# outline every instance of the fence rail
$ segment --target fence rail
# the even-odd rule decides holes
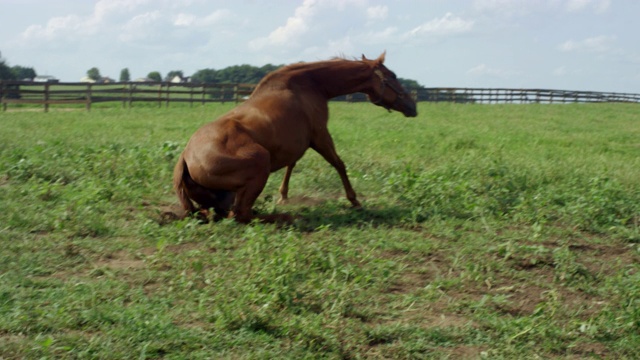
[[[163,105],[168,106],[173,102],[186,102],[192,104],[203,104],[211,102],[237,102],[242,101],[250,95],[256,86],[252,84],[180,84],[167,82],[147,83],[128,82],[99,84],[91,83],[42,83],[6,81],[0,83],[0,94],[3,110],[6,110],[8,105],[31,104],[43,105],[46,112],[50,105],[83,105],[89,111],[92,104],[106,102],[121,102],[124,107],[132,107],[134,102],[155,102],[159,107]]]
[[[487,104],[510,103],[583,103],[606,102],[627,102],[640,103],[640,94],[628,93],[584,91],[555,90],[543,89],[522,89],[500,88],[422,88],[416,90],[413,94],[418,101],[443,101],[463,103],[482,103]]]
[[[81,83],[43,83],[8,81],[1,81],[0,86],[0,99],[4,111],[10,105],[18,105],[27,104],[44,106],[44,111],[48,111],[50,105],[69,105],[84,106],[87,110],[91,109],[92,104],[104,102],[121,102],[123,107],[131,107],[136,102],[155,102],[159,107],[163,105],[168,106],[173,102],[186,102],[192,104],[203,104],[211,102],[240,102],[247,98],[256,86],[252,84],[201,84],[160,82],[154,83],[142,83],[126,82],[101,84]],[[507,103],[553,103],[640,102],[640,94],[624,93],[538,89],[480,88],[417,88],[408,90],[416,101],[470,103],[494,104]],[[337,101],[368,101],[365,94],[352,94],[333,99]]]

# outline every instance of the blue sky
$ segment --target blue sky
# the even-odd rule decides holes
[[[218,69],[237,64],[261,65],[321,60],[339,55],[375,57],[387,50],[387,65],[401,77],[413,79],[428,87],[511,87],[630,92],[640,93],[640,0],[423,0],[419,1],[339,0],[264,1],[252,0],[219,1],[203,0],[0,0],[0,52],[9,64],[34,67],[39,74],[53,75],[64,81],[78,81],[92,67],[98,67],[102,75],[117,79],[122,68],[129,68],[132,78],[142,77],[155,70],[163,75],[172,70],[182,70],[187,76],[204,67]]]

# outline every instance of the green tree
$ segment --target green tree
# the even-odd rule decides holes
[[[179,70],[173,70],[168,73],[165,79],[165,81],[171,81],[175,76],[179,76],[180,78],[184,78],[183,71]]]
[[[275,65],[269,64],[259,67],[243,64],[245,65],[234,65],[220,70],[206,69],[199,70],[192,75],[192,82],[199,83],[239,83],[256,84],[267,74],[281,67],[283,65]]]
[[[191,78],[193,83],[206,83],[208,84],[217,83],[216,79],[217,75],[217,71],[213,69],[203,69],[197,71],[193,74]]]
[[[11,80],[15,79],[13,72],[12,72],[10,67],[6,64],[6,62],[2,57],[1,52],[0,55],[0,80]]]
[[[26,79],[33,80],[37,75],[34,69],[30,67],[25,67],[16,65],[11,68],[11,70],[15,78],[15,79],[22,80]]]
[[[148,78],[154,81],[160,82],[162,81],[162,77],[160,73],[161,72],[156,71],[152,71],[147,75],[147,79]]]
[[[417,81],[409,79],[399,78],[398,79],[398,80],[402,86],[406,89],[411,89],[422,88],[424,87],[417,82]]]
[[[101,75],[99,70],[97,67],[93,67],[87,71],[87,76],[91,79],[95,81],[97,81],[101,79]]]
[[[119,81],[122,82],[126,82],[130,81],[130,73],[128,68],[123,68],[120,73],[120,76]]]

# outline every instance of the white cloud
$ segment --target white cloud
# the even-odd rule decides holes
[[[450,13],[446,13],[442,18],[437,18],[425,23],[421,24],[405,34],[405,37],[437,37],[453,35],[470,32],[474,25],[474,21],[465,20]]]
[[[49,40],[71,30],[77,29],[82,25],[82,21],[78,16],[73,15],[62,17],[55,17],[50,19],[45,26],[39,25],[31,25],[22,33],[22,37],[28,40],[43,39]]]
[[[567,11],[571,12],[575,12],[584,11],[590,8],[594,10],[597,13],[602,13],[608,10],[611,4],[611,0],[567,0],[566,7]]]
[[[579,41],[570,40],[563,43],[558,46],[558,49],[563,52],[571,52],[578,51],[582,52],[599,53],[603,53],[612,50],[613,44],[616,40],[616,36],[608,36],[603,35],[595,37],[589,38]]]
[[[92,13],[86,16],[80,16],[73,14],[62,17],[54,17],[49,20],[46,25],[31,25],[21,34],[24,39],[31,40],[39,40],[37,39],[52,40],[58,38],[68,38],[85,37],[96,33],[103,28],[111,26],[115,21],[112,17],[125,13],[130,12],[141,5],[147,4],[151,0],[100,0],[95,3]]]
[[[279,26],[274,30],[270,32],[268,36],[256,38],[248,42],[248,48],[255,51],[260,50],[268,46],[274,46],[294,48],[301,46],[301,39],[308,39],[315,35],[319,36],[320,38],[329,36],[332,30],[335,32],[336,28],[329,28],[327,24],[329,24],[333,21],[339,24],[336,19],[345,18],[352,19],[355,12],[351,12],[353,8],[363,9],[367,5],[367,0],[304,0],[302,4],[295,9],[293,16],[288,17],[284,25]],[[379,9],[373,10],[373,13],[367,15],[383,16],[385,11],[383,6]]]
[[[146,39],[156,34],[158,29],[162,28],[163,17],[159,10],[154,11],[141,14],[134,17],[125,24],[122,29],[123,30],[118,39],[125,42],[129,42]]]
[[[228,10],[224,9],[220,9],[215,11],[208,15],[204,17],[198,17],[192,14],[180,13],[173,17],[173,25],[180,27],[207,27],[218,23],[232,16],[232,13]]]
[[[533,6],[539,6],[539,2],[535,2],[528,0],[474,0],[474,6],[477,10],[498,13],[507,16],[511,16],[515,14],[525,14],[529,12]]]
[[[372,21],[383,20],[387,18],[388,14],[388,7],[383,5],[379,5],[381,6],[376,6],[367,8],[366,13],[368,20]]]
[[[253,40],[249,44],[251,49],[258,50],[268,45],[293,45],[294,42],[308,31],[309,27],[309,23],[316,12],[317,11],[318,1],[314,0],[305,0],[302,5],[296,8],[293,15],[287,19],[286,24],[275,29],[265,38],[260,38]]]
[[[527,0],[474,0],[474,6],[477,10],[484,11],[488,11],[502,14],[508,16],[515,15],[525,15],[533,12],[557,9],[561,9],[570,12],[577,12],[591,10],[597,13],[602,13],[608,10],[611,4],[611,0],[539,0],[535,1]]]
[[[513,75],[517,75],[517,72],[502,69],[494,68],[490,67],[483,63],[479,65],[468,70],[467,74],[478,77],[485,76],[497,77],[501,78],[505,78],[509,77]]]
[[[194,15],[190,14],[179,13],[181,14],[176,15],[172,23],[176,26],[187,27],[191,26],[196,23],[197,19],[198,18]]]
[[[358,37],[359,42],[367,44],[382,44],[386,43],[397,40],[398,28],[394,27],[388,27],[381,31],[373,31],[365,33]]]

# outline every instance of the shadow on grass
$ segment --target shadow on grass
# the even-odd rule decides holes
[[[366,205],[361,209],[356,209],[344,206],[343,204],[334,204],[329,203],[314,207],[295,209],[288,212],[296,218],[293,227],[302,232],[312,232],[318,229],[328,227],[335,229],[339,228],[354,227],[391,227],[407,225],[407,213],[406,209],[394,205],[386,206],[367,207]]]
[[[308,199],[304,199],[304,205],[301,201],[294,205],[288,205],[274,209],[270,212],[264,208],[255,210],[255,215],[284,215],[292,220],[278,224],[284,226],[289,226],[302,232],[313,232],[319,229],[328,227],[334,229],[352,227],[378,227],[382,226],[389,227],[408,226],[412,223],[408,219],[408,212],[406,208],[396,205],[364,204],[362,209],[352,208],[342,201],[334,200],[320,200],[310,203]],[[159,225],[166,225],[185,218],[178,204],[161,207],[153,218]],[[193,215],[202,223],[208,223],[210,219],[203,219]]]

